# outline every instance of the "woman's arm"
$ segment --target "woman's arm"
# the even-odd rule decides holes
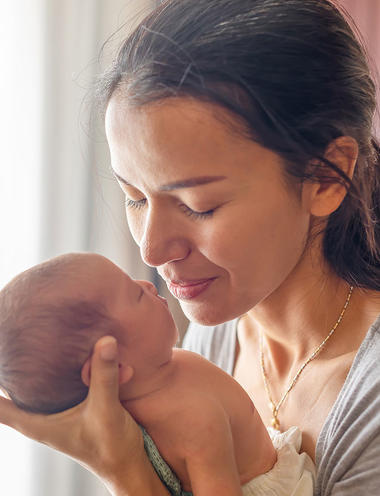
[[[102,480],[113,496],[132,496],[136,495],[147,496],[168,496],[169,492],[161,482],[147,457],[144,452],[144,455],[132,471],[128,475],[126,472],[119,474],[110,481]]]
[[[168,492],[156,474],[145,453],[141,431],[133,419],[120,403],[119,398],[117,344],[114,338],[108,336],[99,340],[95,346],[91,364],[91,381],[88,396],[82,403],[73,408],[57,414],[49,415],[30,414],[19,409],[9,400],[0,397],[0,422],[12,427],[26,436],[64,453],[78,462],[101,479],[114,496],[168,496]]]

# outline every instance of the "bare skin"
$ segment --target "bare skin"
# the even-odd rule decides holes
[[[141,495],[148,496],[169,496],[168,492],[159,479],[147,457],[143,445],[141,433],[131,416],[121,405],[118,397],[119,383],[119,374],[116,339],[108,335],[98,341],[95,347],[91,365],[92,372],[90,390],[86,400],[79,405],[62,413],[51,415],[29,414],[17,408],[11,400],[0,397],[1,422],[17,430],[26,436],[56,449],[69,456],[100,478],[113,496]]]
[[[19,278],[29,281],[27,292],[33,287],[33,275],[59,267],[59,274],[46,291],[37,291],[40,305],[71,300],[91,303],[99,307],[117,323],[110,325],[118,341],[119,389],[119,401],[139,424],[145,428],[156,443],[162,456],[179,477],[183,488],[197,496],[216,494],[223,496],[242,496],[242,486],[258,476],[267,472],[274,466],[277,456],[268,433],[247,393],[234,379],[212,363],[195,353],[173,348],[178,339],[178,332],[166,300],[159,295],[154,285],[148,281],[136,281],[108,259],[100,255],[87,253],[73,253],[57,257],[20,274]],[[32,372],[16,377],[19,401],[29,404],[25,396],[25,380]],[[92,360],[90,356],[84,363],[81,374],[82,381],[90,387]],[[17,277],[10,284],[9,292],[16,300],[25,296],[24,290],[17,290]],[[53,347],[50,352],[54,361],[53,367],[66,358],[59,348]],[[83,337],[82,347],[90,352],[92,347],[91,336]],[[43,341],[44,335],[37,337],[32,326],[29,330],[37,343]],[[36,391],[35,399],[46,398],[46,390]],[[14,312],[23,314],[23,309],[14,307]],[[74,358],[77,349],[73,347],[71,353]],[[61,325],[58,319],[52,327]],[[39,372],[46,373],[48,366]],[[36,351],[31,344],[29,351]],[[141,438],[137,445],[141,449]]]
[[[173,348],[178,338],[178,332],[166,302],[158,294],[155,286],[147,281],[134,281],[122,270],[106,258],[94,254],[72,255],[75,264],[77,277],[71,283],[57,289],[62,299],[67,294],[79,296],[83,294],[92,301],[101,301],[108,311],[122,325],[117,335],[119,350],[120,401],[138,423],[144,426],[157,445],[161,454],[179,477],[185,490],[193,492],[194,496],[207,496],[214,493],[223,496],[241,496],[241,486],[257,476],[270,470],[276,462],[276,453],[266,429],[244,389],[227,374],[211,363],[195,353]],[[87,360],[82,371],[83,382],[89,385],[91,361]],[[57,294],[49,295],[49,299],[57,299]]]
[[[260,371],[258,341],[259,331],[263,333],[266,367],[274,398],[278,401],[298,369],[325,337],[338,318],[349,290],[348,284],[337,277],[324,260],[322,253],[322,236],[311,236],[340,205],[346,194],[345,188],[336,183],[305,182],[294,190],[287,185],[282,172],[283,166],[278,156],[243,137],[229,127],[231,117],[224,111],[190,99],[174,99],[137,110],[129,109],[127,103],[115,97],[109,106],[106,122],[112,165],[127,199],[127,219],[144,261],[158,269],[189,319],[209,325],[245,315],[239,322],[238,343],[234,376],[252,397],[265,423],[270,424],[270,410]],[[316,442],[322,426],[343,384],[356,353],[369,327],[380,311],[379,293],[355,290],[344,320],[321,354],[306,368],[279,413],[282,430],[296,424],[304,431],[303,448],[314,459]],[[341,137],[327,147],[326,156],[349,175],[353,175],[358,151],[357,144],[351,137]],[[195,298],[182,297],[170,281],[179,279],[184,286],[193,279],[215,278],[208,289]],[[214,177],[216,182],[161,192],[161,185],[200,176]],[[193,212],[214,212],[211,217],[193,218]]]
[[[264,333],[266,365],[274,398],[278,399],[297,369],[323,339],[338,317],[348,291],[348,285],[336,277],[323,261],[319,237],[316,242],[306,243],[315,220],[324,220],[339,207],[345,196],[345,189],[335,184],[304,183],[297,193],[285,184],[281,159],[272,152],[241,136],[224,123],[227,116],[220,110],[217,119],[214,110],[204,103],[183,98],[131,111],[125,100],[113,97],[107,110],[106,125],[113,168],[129,203],[127,221],[145,262],[156,267],[171,289],[176,279],[185,285],[192,279],[213,279],[206,291],[191,300],[178,296],[185,314],[192,320],[208,325],[219,323],[246,314],[239,327],[239,347],[234,375],[252,397],[263,420],[267,423],[269,411],[259,369],[257,340],[259,329]],[[102,478],[117,496],[168,494],[152,473],[142,452],[137,429],[124,427],[134,425],[120,404],[116,421],[113,412],[117,398],[117,362],[112,361],[112,380],[104,368],[95,362],[100,380],[112,385],[113,396],[108,397],[97,381],[92,382],[92,388],[103,402],[86,406],[102,427],[91,433],[85,421],[86,404],[76,408],[69,423],[60,416],[53,416],[47,430],[45,417],[26,415],[8,401],[1,399],[0,420],[33,438],[42,440],[79,460]],[[304,372],[279,413],[281,426],[297,425],[304,431],[304,448],[313,458],[317,436],[338,394],[366,331],[380,311],[379,294],[355,290],[344,320],[326,349]],[[329,158],[350,175],[354,170],[357,152],[357,143],[351,137],[342,137],[328,149]],[[216,182],[170,190],[161,188],[169,183],[185,181],[196,176],[226,177]],[[81,443],[66,434],[73,429],[85,431]],[[113,457],[99,457],[98,450],[105,443]]]
[[[319,357],[307,365],[279,412],[282,431],[293,425],[299,426],[303,434],[301,450],[306,452],[315,462],[315,448],[320,431],[343,385],[358,349],[368,329],[380,311],[379,297],[375,294],[363,293],[358,290],[354,294],[343,321]],[[264,423],[270,426],[271,416],[268,399],[263,389],[263,381],[260,365],[259,342],[259,329],[250,317],[246,316],[239,321],[238,330],[238,340],[235,363],[234,377],[255,401],[255,405]],[[294,354],[290,354],[285,344],[271,340],[271,346],[264,347],[265,365],[270,381],[270,391],[276,403],[281,398],[297,371],[319,343],[313,347],[306,353],[295,360]],[[333,319],[326,327],[326,335],[335,322]],[[340,312],[340,307],[336,301],[337,316]],[[343,293],[340,303],[344,302],[345,295]],[[272,358],[275,353],[277,359]],[[322,341],[325,336],[320,336]],[[347,336],[352,336],[348,341]]]
[[[122,403],[138,422],[146,428],[158,447],[160,452],[181,480],[183,489],[197,495],[219,494],[229,496],[242,494],[240,486],[271,469],[276,460],[276,454],[266,429],[247,394],[227,374],[197,354],[178,349],[173,351],[173,359],[165,367],[169,368],[165,380],[159,389]],[[128,391],[127,387],[120,393],[124,396]]]

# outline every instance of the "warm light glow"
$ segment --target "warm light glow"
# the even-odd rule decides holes
[[[38,224],[39,212],[39,195],[41,152],[42,90],[43,92],[42,49],[42,0],[20,0],[16,2],[4,2],[1,9],[2,21],[2,42],[0,46],[0,59],[2,63],[2,75],[0,79],[1,97],[1,105],[0,134],[1,138],[0,195],[0,284],[1,288],[12,277],[37,261],[39,228]],[[0,425],[0,493],[9,496],[31,496],[31,441],[7,427]]]
[[[1,288],[15,274],[36,262],[38,249],[38,232],[41,150],[42,140],[41,135],[43,104],[42,94],[43,88],[42,53],[42,7],[40,0],[34,1],[23,0],[16,2],[5,2],[2,6],[2,42],[0,46],[0,58],[2,62],[2,75],[0,79],[1,97],[1,108],[0,131],[1,140],[0,195],[0,226],[1,231],[0,256],[0,284]]]

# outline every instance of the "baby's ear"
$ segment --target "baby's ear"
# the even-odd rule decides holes
[[[129,381],[132,377],[134,372],[132,366],[127,366],[119,362],[119,384],[123,384]],[[81,370],[81,378],[83,383],[89,388],[91,376],[91,355],[86,361]]]
[[[132,377],[134,373],[134,371],[132,367],[123,363],[119,363],[119,384],[121,385],[126,383],[129,382]]]
[[[90,384],[91,372],[91,355],[86,361],[81,370],[81,378],[83,383],[84,383],[88,388]]]

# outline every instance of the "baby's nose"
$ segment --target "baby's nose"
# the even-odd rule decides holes
[[[141,280],[135,281],[142,286],[147,290],[153,293],[154,295],[158,295],[158,292],[154,284],[149,281],[143,280]]]

